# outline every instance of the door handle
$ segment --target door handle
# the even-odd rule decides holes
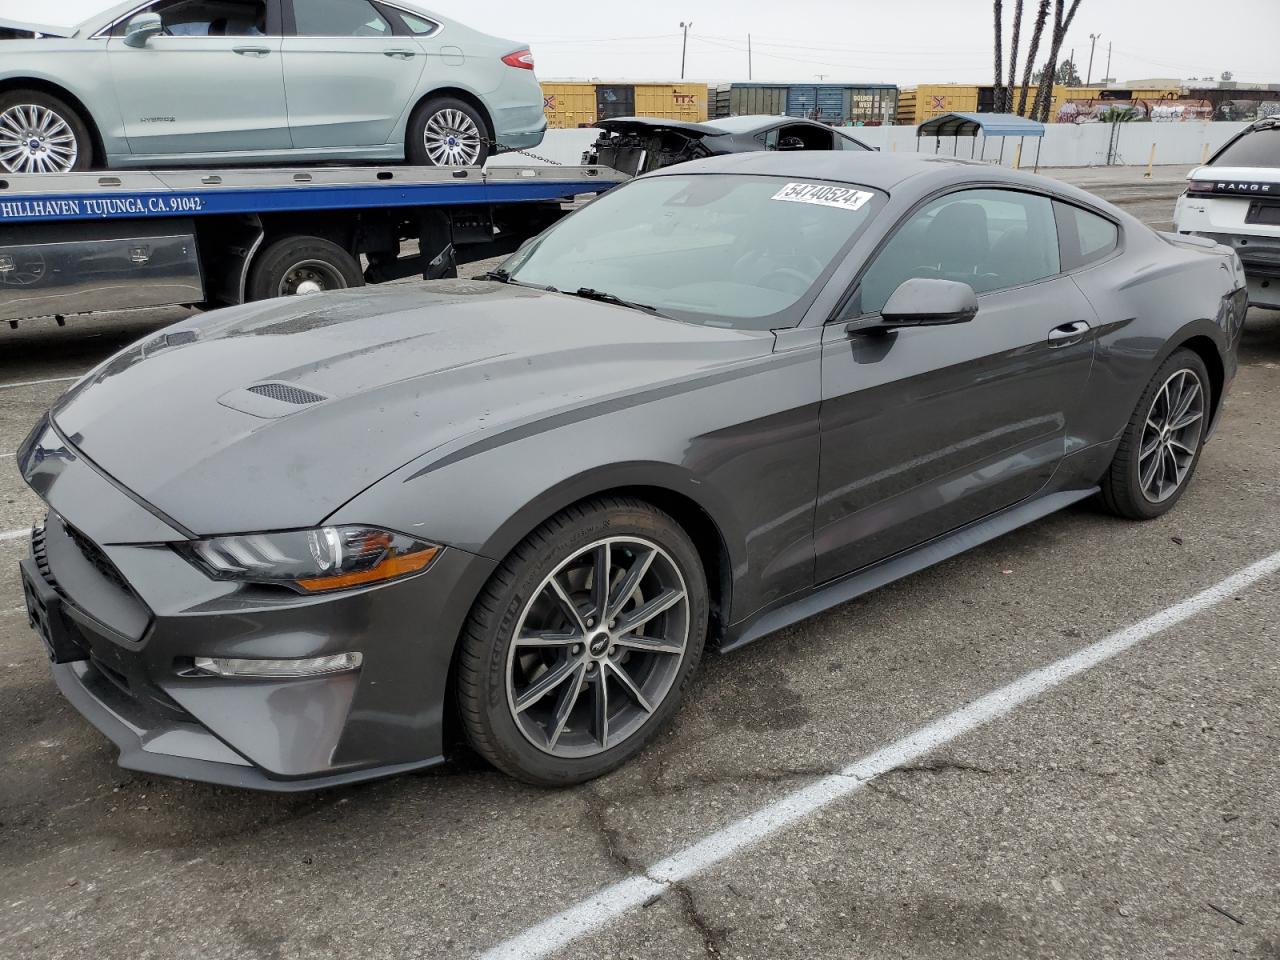
[[[1059,348],[1078,343],[1083,340],[1085,335],[1090,329],[1090,325],[1084,321],[1073,321],[1054,328],[1049,332],[1047,340],[1049,348]]]
[[[414,51],[406,49],[388,49],[383,51],[384,55],[389,57],[405,59],[411,59],[415,56]]]
[[[270,48],[266,47],[251,46],[233,47],[233,52],[239,55],[245,56],[262,57],[267,56],[270,52]]]

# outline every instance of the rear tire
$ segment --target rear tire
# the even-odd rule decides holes
[[[1125,429],[1112,462],[1101,483],[1101,502],[1111,513],[1133,520],[1150,520],[1165,514],[1175,505],[1189,486],[1200,456],[1212,411],[1212,396],[1209,376],[1203,360],[1192,351],[1181,347],[1166,359],[1147,386]]]
[[[86,123],[76,111],[60,99],[40,91],[19,89],[0,94],[0,173],[63,173],[91,169],[93,157],[93,142]]]
[[[408,126],[406,155],[410,164],[423,166],[462,167],[482,166],[491,152],[492,133],[480,112],[469,103],[450,97],[433,97],[422,104],[414,111]]]
[[[252,266],[246,292],[246,299],[251,301],[364,286],[364,279],[358,260],[349,252],[332,241],[312,236],[289,236],[275,240],[257,255]]]
[[[462,638],[455,685],[460,716],[469,742],[482,757],[511,776],[539,786],[563,786],[584,782],[613,770],[639,752],[674,715],[700,659],[706,639],[709,601],[704,572],[694,544],[672,518],[646,502],[611,496],[571,507],[550,519],[511,552],[477,599]],[[596,584],[607,584],[603,598]]]

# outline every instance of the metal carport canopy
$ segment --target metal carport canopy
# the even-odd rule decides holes
[[[949,113],[927,120],[917,127],[917,136],[953,137],[976,136],[980,130],[985,137],[1025,136],[1044,137],[1044,124],[1014,114],[1000,113]]]

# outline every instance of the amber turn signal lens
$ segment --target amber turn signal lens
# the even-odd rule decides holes
[[[319,592],[367,584],[391,579],[424,569],[440,551],[440,547],[432,546],[416,552],[400,555],[391,554],[371,569],[323,577],[295,580],[297,585],[310,592]]]

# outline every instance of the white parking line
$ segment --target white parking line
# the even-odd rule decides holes
[[[31,532],[30,527],[0,532],[0,542],[22,539],[29,537]]]
[[[729,825],[643,871],[607,887],[484,953],[483,960],[537,960],[667,891],[670,884],[681,882],[808,818],[839,799],[853,794],[884,773],[918,758],[1006,714],[1044,692],[1219,603],[1280,568],[1279,551],[1247,567],[1206,590],[1008,684],[828,776],[822,778]]]
[[[81,375],[74,376],[42,379],[5,383],[0,384],[0,390],[28,386],[72,381],[80,379]]]

